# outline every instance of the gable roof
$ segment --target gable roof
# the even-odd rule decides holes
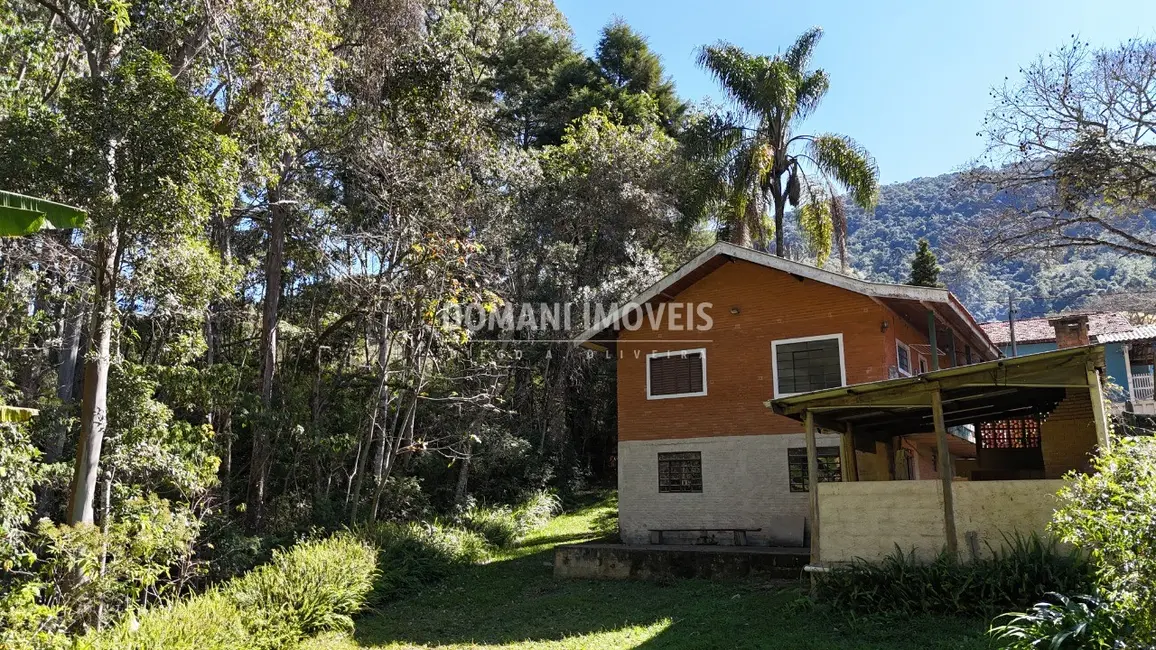
[[[969,344],[993,357],[999,357],[999,350],[959,300],[946,289],[923,287],[867,281],[725,242],[718,242],[589,328],[577,338],[576,343],[585,347],[601,350],[614,346],[615,327],[623,317],[647,304],[667,301],[727,262],[739,260],[787,273],[800,279],[807,279],[865,295],[917,323],[918,319],[909,318],[912,313],[936,312],[938,320],[947,322],[958,331],[963,332]]]
[[[1135,327],[1124,312],[1090,312],[1085,314],[1088,318],[1089,335],[1094,341],[1105,342],[1101,337],[1108,335],[1132,331]],[[1015,321],[1016,344],[1024,344],[1054,342],[1056,338],[1054,326],[1048,322],[1064,314],[1019,320]],[[998,345],[1010,345],[1010,331],[1007,321],[994,321],[981,324],[981,326],[991,339]]]

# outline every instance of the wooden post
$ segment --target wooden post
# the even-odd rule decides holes
[[[939,357],[937,344],[936,323],[935,315],[932,310],[928,310],[927,314],[928,318],[928,335],[930,347],[931,367],[933,371],[939,369]]]
[[[1105,450],[1110,449],[1107,415],[1104,406],[1103,393],[1099,375],[1093,364],[1089,362],[1087,366],[1087,379],[1089,386],[1098,444]]]
[[[841,435],[841,459],[842,481],[847,482],[858,481],[857,463],[853,437],[852,425],[848,423],[845,430]]]
[[[810,525],[811,529],[810,550],[810,564],[817,564],[820,560],[820,520],[818,490],[818,471],[816,437],[816,430],[813,413],[808,410],[805,414],[805,435],[807,455],[809,501],[810,505]]]
[[[949,329],[948,333],[949,337],[949,352],[948,350],[950,367],[958,367],[958,363],[956,345],[956,339],[954,330]]]
[[[958,543],[954,513],[953,494],[953,472],[939,386],[935,385],[932,390],[931,397],[934,425],[937,438],[938,469],[942,485],[944,516],[944,527],[947,552],[953,558],[958,559]]]

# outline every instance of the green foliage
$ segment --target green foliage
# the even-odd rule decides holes
[[[14,423],[0,422],[0,489],[3,493],[0,499],[0,567],[5,571],[11,571],[17,563],[23,561],[20,557],[25,551],[23,526],[29,523],[35,504],[35,495],[33,488],[43,472],[37,461],[40,455],[22,426]]]
[[[1090,596],[1078,596],[1068,597],[1061,594],[1049,593],[1046,601],[1035,604],[1028,612],[1003,614],[995,620],[1005,622],[1000,625],[994,625],[989,632],[997,646],[1009,650],[1033,650],[1044,647],[1054,650],[1101,649],[1106,650],[1120,648],[1120,640],[1125,633],[1125,627],[1098,598]]]
[[[936,257],[930,246],[929,242],[925,239],[920,239],[916,253],[912,263],[911,273],[909,284],[916,286],[933,287],[941,286],[939,282],[940,268]]]
[[[817,597],[838,609],[865,614],[890,611],[903,614],[948,613],[963,616],[987,616],[1016,607],[1026,607],[1047,592],[1060,591],[1075,593],[1089,588],[1093,571],[1089,563],[1077,550],[1060,550],[1055,540],[1017,535],[1005,539],[1005,545],[992,550],[992,555],[964,564],[944,554],[929,562],[922,562],[898,549],[878,563],[858,561],[848,566],[835,568],[819,578]]]
[[[557,496],[545,490],[541,490],[531,493],[530,497],[514,508],[503,506],[488,507],[471,504],[461,515],[462,526],[481,535],[491,544],[500,549],[509,549],[529,533],[543,526],[561,511],[561,503]]]
[[[488,507],[476,505],[472,505],[463,512],[461,519],[462,526],[483,536],[487,542],[498,548],[508,548],[514,545],[521,533],[519,522],[510,508],[504,506]]]
[[[374,601],[389,600],[412,592],[421,586],[446,577],[457,567],[484,561],[490,556],[491,548],[485,537],[476,532],[437,523],[414,522],[404,523],[381,522],[359,526],[354,531],[355,535],[377,548],[381,573],[374,591]]]
[[[44,584],[64,586],[49,596],[48,604],[59,607],[62,621],[68,628],[95,621],[99,610],[106,616],[113,616],[127,604],[141,604],[174,594],[180,583],[173,582],[174,570],[184,571],[187,580],[188,564],[201,523],[186,509],[173,505],[151,494],[148,498],[133,497],[112,513],[113,520],[107,525],[107,532],[93,525],[65,526],[41,520],[37,529],[38,570]],[[76,581],[78,575],[86,576],[84,580]]]
[[[1137,639],[1156,639],[1156,440],[1150,437],[1116,438],[1110,450],[1101,449],[1093,462],[1094,474],[1072,474],[1060,494],[1060,505],[1050,525],[1063,540],[1089,552],[1095,564],[1098,587],[1106,608],[1134,628]]]
[[[253,636],[260,641],[258,647],[279,648],[297,641],[304,636],[324,631],[352,628],[351,615],[360,608],[373,586],[376,575],[376,558],[374,549],[351,535],[341,534],[322,540],[300,544],[287,551],[275,552],[272,561],[235,580],[223,591],[246,615],[246,624]]]
[[[301,543],[291,549],[275,553],[271,562],[221,587],[186,600],[144,610],[106,632],[89,635],[84,641],[95,648],[125,649],[180,648],[213,650],[231,648],[280,648],[292,646],[307,636],[325,631],[352,629],[351,616],[361,608],[376,576],[375,550],[346,533],[325,539]]]

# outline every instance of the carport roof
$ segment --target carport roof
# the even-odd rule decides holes
[[[818,426],[837,431],[851,430],[857,435],[880,439],[934,430],[931,407],[931,395],[934,388],[940,389],[946,427],[1034,415],[1047,415],[1064,399],[1067,389],[1089,389],[1089,370],[1104,367],[1104,349],[1102,345],[1090,345],[943,369],[915,376],[822,390],[767,401],[766,405],[776,413],[802,421],[810,410]]]

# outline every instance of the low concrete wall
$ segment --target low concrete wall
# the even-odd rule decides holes
[[[554,576],[562,578],[605,579],[640,579],[695,578],[721,580],[752,578],[775,579],[794,579],[800,577],[808,559],[807,551],[800,549],[774,549],[726,546],[704,546],[698,547],[674,546],[670,547],[591,543],[555,547]]]
[[[819,485],[820,517],[820,558],[823,563],[847,562],[857,558],[875,562],[894,552],[897,546],[905,552],[915,551],[917,558],[928,560],[933,558],[945,547],[941,481],[921,481],[825,483]],[[1064,483],[1060,480],[1017,481],[957,481],[953,483],[954,511],[960,551],[963,559],[990,554],[989,546],[997,548],[1003,544],[1004,535],[1037,533],[1044,534],[1056,506],[1056,494]]]

